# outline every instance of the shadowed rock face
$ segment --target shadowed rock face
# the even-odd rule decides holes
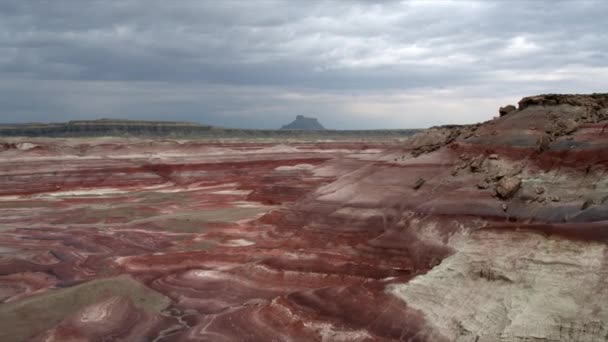
[[[608,333],[607,243],[608,239],[608,138],[605,96],[546,95],[523,101],[518,110],[479,125],[436,127],[405,141],[261,142],[241,141],[225,142],[122,139],[5,139],[0,156],[0,279],[0,330],[3,340],[59,341],[108,337],[125,340],[202,341],[602,341]]]
[[[506,115],[512,112],[517,110],[517,108],[515,106],[511,105],[507,105],[507,106],[499,108],[499,115],[502,116]]]

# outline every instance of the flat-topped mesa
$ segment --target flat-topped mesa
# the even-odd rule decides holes
[[[128,135],[139,136],[192,136],[208,134],[216,128],[212,126],[189,122],[161,121],[128,120],[120,119],[100,119],[98,120],[77,120],[61,123],[36,123],[10,124],[0,125],[0,136],[30,136],[34,137],[38,136],[59,137],[76,136],[80,137],[107,136],[124,136]]]
[[[90,120],[74,120],[67,122],[67,125],[74,126],[110,126],[114,125],[119,126],[156,126],[179,127],[200,127],[204,125],[192,122],[166,121],[159,121],[137,120],[120,119],[116,119],[102,118],[104,119]]]
[[[321,125],[316,118],[312,118],[306,117],[302,115],[297,115],[295,120],[288,124],[281,127],[282,130],[325,130],[324,126]]]

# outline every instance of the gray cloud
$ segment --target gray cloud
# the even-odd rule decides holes
[[[608,85],[608,35],[604,29],[608,3],[604,1],[320,1],[154,1],[145,0],[95,1],[73,0],[35,1],[5,0],[0,5],[0,121],[58,121],[80,118],[115,117],[185,120],[228,126],[271,128],[279,126],[297,114],[317,115],[326,126],[337,128],[423,127],[443,123],[473,122],[492,118],[498,105],[535,93],[605,91]]]

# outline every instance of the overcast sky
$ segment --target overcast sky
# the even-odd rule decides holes
[[[114,1],[60,0],[0,0],[0,122],[59,121],[108,117],[115,118],[182,120],[232,127],[277,128],[301,114],[316,117],[327,127],[341,129],[394,128],[414,128],[451,123],[469,123],[492,119],[500,105],[517,102],[523,96],[552,92],[608,92],[608,1],[403,1],[337,1],[124,0]]]

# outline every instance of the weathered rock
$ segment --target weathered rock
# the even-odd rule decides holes
[[[417,190],[422,187],[422,186],[425,182],[425,179],[421,178],[418,178],[412,187],[413,189]]]
[[[486,180],[484,180],[477,183],[477,188],[480,189],[487,189],[490,185],[488,181]]]
[[[530,106],[536,105],[539,106],[554,106],[564,104],[600,110],[608,108],[608,94],[593,94],[589,95],[569,94],[547,94],[543,95],[539,95],[524,98],[518,103],[520,111]]]
[[[537,145],[537,151],[542,152],[548,149],[552,142],[553,142],[553,138],[548,134],[544,135],[542,135],[542,136],[538,138],[536,145]]]
[[[504,177],[498,181],[496,185],[496,191],[499,197],[503,199],[508,199],[512,197],[519,189],[521,185],[521,179],[517,177]]]
[[[481,154],[479,155],[473,159],[469,165],[471,171],[474,172],[481,172],[483,164],[486,158],[487,157],[483,154]]]
[[[585,210],[594,205],[594,201],[592,199],[588,199],[584,201],[581,207],[581,210]]]
[[[507,105],[507,106],[499,108],[499,114],[501,117],[511,113],[512,112],[516,111],[518,109],[513,105]]]
[[[412,155],[415,157],[432,152],[446,145],[451,143],[459,137],[470,137],[479,126],[479,125],[449,125],[445,126],[434,127],[414,135],[410,141],[412,148]]]
[[[574,132],[578,129],[579,125],[574,119],[570,118],[566,118],[558,123],[558,127],[560,131],[559,134],[560,135],[570,134]]]
[[[468,160],[461,160],[456,166],[457,169],[464,169],[468,167],[470,163]]]

